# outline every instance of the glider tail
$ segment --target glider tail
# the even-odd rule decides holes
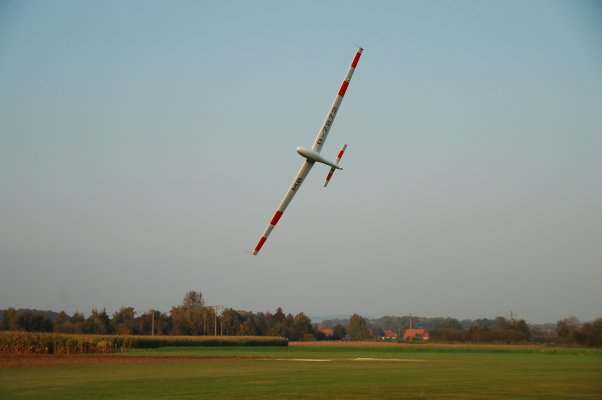
[[[323,185],[323,188],[327,186],[335,171],[335,167],[331,167],[331,168],[327,176]],[[335,161],[336,162],[334,163],[338,165],[346,149],[347,145],[345,143],[339,152]]]

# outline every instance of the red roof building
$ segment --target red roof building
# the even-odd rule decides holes
[[[429,339],[429,333],[424,329],[406,329],[404,333],[403,338],[404,340],[408,340],[425,341]]]
[[[389,329],[384,329],[384,339],[397,339],[397,335],[393,330]]]
[[[329,329],[320,327],[317,329],[325,335],[328,336],[333,336],[333,334],[334,334],[332,329]]]

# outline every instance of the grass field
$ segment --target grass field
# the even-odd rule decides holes
[[[257,399],[269,398],[338,399],[372,398],[417,399],[602,399],[602,350],[526,347],[394,346],[329,346],[174,348],[129,351],[128,356],[136,363],[96,364],[0,368],[0,399],[199,399],[206,398]]]

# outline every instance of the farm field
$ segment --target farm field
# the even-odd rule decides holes
[[[168,399],[226,398],[233,399],[303,398],[370,399],[374,398],[409,399],[598,399],[602,398],[602,349],[494,346],[439,346],[295,345],[288,347],[216,347],[166,348],[147,350],[131,350],[127,354],[107,355],[57,355],[14,357],[42,361],[37,363],[10,364],[0,355],[0,398],[5,399]]]

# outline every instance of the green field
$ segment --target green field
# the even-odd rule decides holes
[[[283,347],[171,348],[129,351],[130,356],[185,356],[218,357],[210,360],[107,365],[47,366],[8,368],[0,368],[0,399],[147,399],[258,398],[349,399],[353,398],[434,399],[602,399],[602,350],[553,348],[397,346],[387,347]]]

